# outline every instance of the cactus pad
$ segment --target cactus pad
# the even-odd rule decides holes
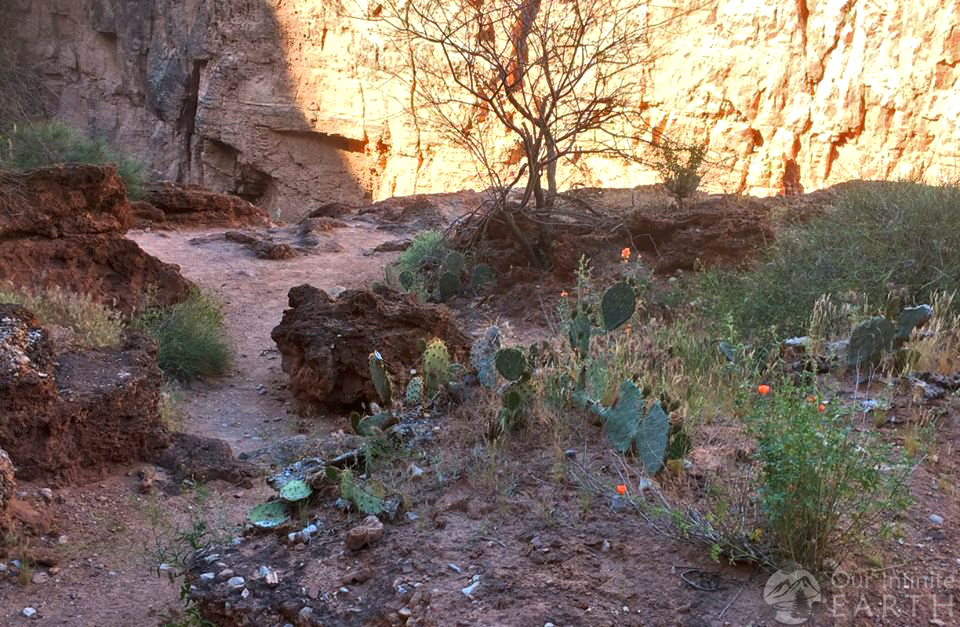
[[[891,321],[884,317],[874,317],[862,323],[855,328],[850,339],[847,363],[848,367],[857,367],[861,365],[871,366],[879,363],[885,353],[891,349],[897,337],[897,328]]]
[[[354,503],[358,510],[368,515],[375,515],[381,513],[383,506],[383,500],[379,497],[373,494],[355,480],[352,473],[349,469],[345,469],[340,472],[340,489],[341,497]]]
[[[489,265],[483,263],[475,265],[471,278],[471,286],[474,290],[478,290],[493,279],[493,271]]]
[[[438,280],[437,287],[438,294],[441,301],[445,301],[457,294],[462,286],[458,275],[448,271],[441,274]]]
[[[492,326],[472,345],[470,355],[471,365],[476,372],[479,383],[484,386],[492,389],[496,383],[497,375],[495,364],[496,356],[500,346],[500,333],[498,327]]]
[[[520,380],[528,371],[527,363],[522,351],[516,348],[507,348],[497,351],[495,361],[497,371],[507,380],[516,382]]]
[[[377,393],[385,407],[390,407],[392,400],[392,388],[390,379],[385,364],[379,351],[375,351],[369,355],[369,367],[372,380]]]
[[[428,396],[433,396],[443,386],[448,382],[450,361],[449,354],[445,345],[442,340],[435,338],[426,347],[423,354],[423,372],[425,391]]]
[[[636,307],[636,296],[633,289],[625,282],[618,282],[605,291],[601,301],[601,312],[605,330],[609,332],[618,328],[631,319]]]
[[[284,502],[280,501],[271,501],[273,502],[264,503],[253,508],[248,512],[248,519],[253,525],[263,528],[271,528],[281,525],[289,519],[289,514],[288,509]]]
[[[657,400],[651,407],[646,416],[640,424],[634,438],[634,446],[644,465],[645,470],[650,477],[657,473],[662,467],[667,444],[669,428],[669,417]]]
[[[298,479],[287,482],[280,491],[280,496],[284,501],[293,502],[301,501],[307,498],[312,494],[312,489],[302,480]]]
[[[423,379],[420,377],[414,377],[408,383],[405,394],[405,404],[409,406],[420,404],[423,398]]]
[[[903,309],[900,314],[900,320],[897,338],[899,342],[908,342],[914,329],[920,329],[932,318],[933,310],[929,305],[919,305],[921,306],[907,308]]]
[[[463,272],[465,265],[465,259],[463,254],[456,251],[452,251],[445,257],[443,264],[443,270],[458,276]]]

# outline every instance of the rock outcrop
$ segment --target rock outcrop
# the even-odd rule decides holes
[[[406,111],[410,87],[395,77],[407,52],[396,50],[396,40],[369,21],[349,19],[329,0],[297,0],[275,4],[260,0],[129,0],[2,0],[4,52],[20,65],[43,74],[56,98],[49,113],[146,157],[161,178],[203,184],[279,211],[283,218],[299,217],[332,200],[357,204],[369,199],[482,186],[468,157]],[[649,24],[668,23],[650,33],[656,59],[640,69],[650,90],[642,102],[653,137],[663,133],[691,141],[707,140],[715,166],[705,179],[705,190],[763,195],[809,191],[854,178],[944,177],[955,173],[960,137],[954,127],[960,107],[960,4],[936,0],[890,3],[760,1],[751,3],[717,2],[678,16],[673,5],[649,6]],[[564,180],[605,187],[654,182],[654,172],[643,167],[586,159]],[[505,159],[516,147],[508,140],[493,146],[492,158]],[[375,3],[360,2],[355,11],[375,10]]]
[[[71,481],[95,475],[108,464],[147,458],[154,448],[166,446],[166,433],[160,422],[159,403],[162,377],[155,360],[155,345],[146,335],[130,334],[121,347],[57,352],[46,331],[28,310],[18,305],[0,305],[0,417],[0,445],[16,466],[18,478],[27,480],[46,478],[58,481]]]
[[[193,285],[180,274],[178,266],[164,263],[143,251],[135,242],[123,236],[135,220],[126,196],[126,187],[113,166],[51,166],[26,174],[5,173],[0,179],[0,284],[6,282],[29,289],[59,287],[87,295],[126,314],[132,314],[145,304],[144,294],[149,290],[154,303],[163,306],[182,301]]]
[[[10,523],[8,516],[8,508],[16,496],[15,469],[7,453],[2,449],[0,449],[0,532],[5,531]]]
[[[226,227],[231,228],[269,225],[269,219],[264,210],[235,195],[214,192],[195,185],[182,186],[167,182],[160,184],[148,186],[145,191],[144,203],[138,203],[138,217],[159,226],[181,227]]]
[[[417,367],[421,354],[420,342],[438,337],[444,340],[452,356],[463,355],[469,345],[468,340],[453,322],[445,306],[418,303],[414,297],[382,288],[375,290],[347,290],[334,299],[324,291],[308,285],[302,285],[289,290],[289,309],[285,310],[282,321],[271,333],[282,356],[282,368],[289,376],[289,389],[300,400],[333,407],[354,406],[363,401],[375,401],[377,397],[369,373],[369,353],[379,351],[387,363],[390,374],[398,380],[407,378],[409,369]]]

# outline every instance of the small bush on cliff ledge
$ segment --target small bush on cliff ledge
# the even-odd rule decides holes
[[[0,168],[19,170],[29,170],[60,163],[115,164],[119,175],[126,183],[128,196],[132,199],[142,198],[145,167],[143,163],[114,149],[102,140],[90,137],[79,131],[56,122],[44,122],[24,123],[13,127],[10,131],[0,136]]]
[[[181,380],[189,380],[226,373],[231,361],[231,351],[223,322],[223,307],[215,300],[199,292],[195,292],[185,301],[165,309],[156,308],[147,310],[133,321],[134,326],[148,332],[158,343],[157,361],[161,369],[171,376]]]

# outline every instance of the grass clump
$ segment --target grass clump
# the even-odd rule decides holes
[[[416,294],[419,300],[426,301],[429,295],[430,283],[434,281],[434,275],[450,250],[444,243],[443,234],[436,230],[427,230],[419,233],[414,237],[409,247],[401,253],[395,263],[385,269],[387,283],[393,287],[399,287],[411,293]],[[409,286],[402,285],[401,275],[408,276],[404,273],[409,273],[413,280]]]
[[[821,570],[827,560],[841,561],[851,549],[862,543],[884,517],[893,517],[909,505],[909,491],[904,483],[911,468],[872,432],[857,430],[844,409],[825,404],[788,384],[774,388],[770,395],[755,405],[747,421],[757,440],[758,492],[767,539],[783,559],[792,560],[809,569]]]
[[[115,311],[93,300],[88,296],[54,288],[32,293],[6,288],[0,291],[0,303],[12,303],[21,304],[33,313],[45,325],[62,327],[69,330],[72,344],[85,347],[107,347],[119,344],[123,328],[123,320]]]
[[[229,367],[232,355],[224,325],[222,305],[214,299],[196,290],[183,302],[167,308],[150,308],[135,319],[133,325],[151,335],[158,344],[157,359],[159,367],[172,377],[182,380],[192,380],[206,376],[223,374]]]
[[[742,338],[761,336],[772,329],[778,336],[803,333],[810,312],[823,294],[843,294],[851,291],[865,296],[870,302],[883,303],[892,286],[906,291],[908,301],[927,302],[936,291],[953,292],[960,288],[960,257],[954,252],[960,248],[960,185],[931,186],[915,183],[876,183],[853,186],[841,193],[835,206],[823,216],[806,225],[798,225],[786,229],[757,266],[747,271],[715,270],[706,272],[699,283],[699,298],[707,316],[714,320],[731,319]]]
[[[43,122],[28,122],[15,125],[7,132],[0,136],[0,168],[23,171],[60,163],[111,164],[115,164],[119,175],[126,184],[128,196],[133,200],[143,197],[145,166],[142,162],[115,149],[101,139],[91,137],[79,131],[57,122],[47,121]]]

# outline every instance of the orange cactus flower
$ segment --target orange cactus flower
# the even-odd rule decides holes
[[[822,403],[818,405],[818,412],[821,413],[825,412],[826,408],[825,404]]]
[[[627,491],[627,487],[623,484],[618,484],[616,488],[617,493],[621,495],[625,495]]]
[[[757,388],[757,392],[762,396],[766,396],[771,390],[770,386],[766,384],[760,384]]]
[[[629,247],[626,247],[622,249],[620,256],[622,261],[624,262],[628,262],[631,256],[631,251]]]

